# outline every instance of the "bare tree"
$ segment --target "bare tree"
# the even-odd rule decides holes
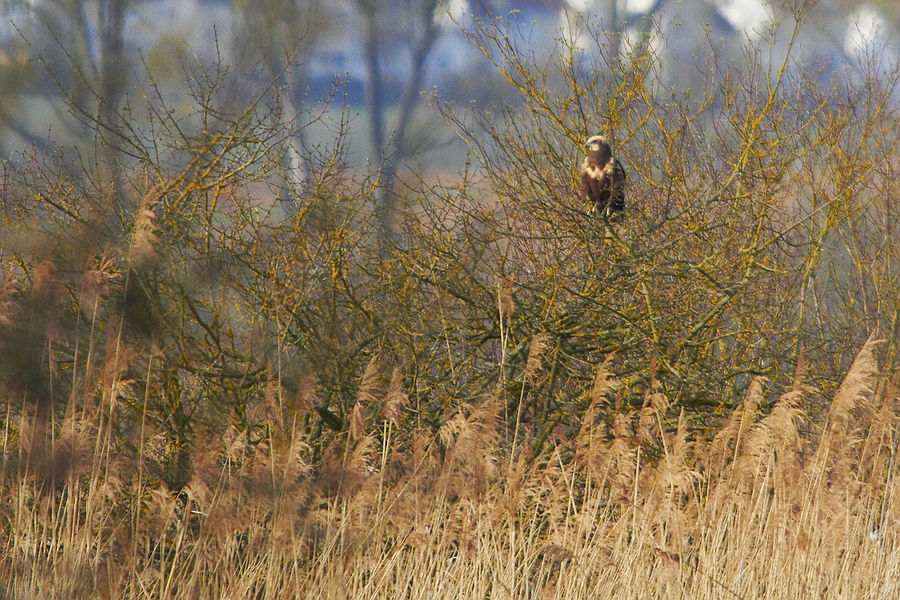
[[[386,239],[396,238],[396,203],[395,182],[397,169],[409,155],[408,134],[418,104],[426,69],[426,63],[441,33],[435,19],[441,6],[440,0],[424,0],[420,2],[409,2],[399,6],[391,4],[391,0],[353,0],[363,22],[366,75],[366,101],[370,119],[370,132],[373,156],[376,164],[379,183],[378,214]],[[401,42],[409,54],[409,68],[403,82],[395,125],[390,131],[386,122],[387,103],[385,96],[387,84],[383,59],[388,36],[395,37],[392,30],[398,22],[403,22],[406,33]]]
[[[100,52],[98,69],[99,73],[100,100],[97,117],[101,136],[105,137],[107,142],[103,145],[105,168],[109,181],[111,198],[114,206],[121,207],[124,201],[123,185],[119,153],[114,142],[108,136],[117,130],[118,112],[125,94],[127,82],[127,75],[124,36],[124,25],[127,0],[99,0],[98,7],[100,22]]]
[[[293,134],[286,137],[281,157],[281,168],[284,180],[278,192],[278,199],[287,213],[292,213],[298,196],[302,194],[309,176],[309,167],[304,155],[306,144],[304,123],[297,121],[303,113],[302,99],[307,87],[307,63],[322,34],[327,33],[331,27],[332,16],[328,6],[320,0],[276,0],[269,2],[249,2],[245,0],[234,0],[234,6],[238,16],[239,26],[235,42],[240,51],[236,52],[242,72],[252,71],[251,64],[263,64],[274,80],[278,118],[283,126],[291,128]]]
[[[125,20],[130,0],[96,0],[92,1],[46,0],[33,3],[24,14],[28,20],[17,24],[20,33],[31,48],[32,58],[49,72],[50,82],[40,86],[41,77],[35,77],[37,89],[20,89],[20,93],[44,95],[50,98],[49,106],[57,112],[58,121],[66,125],[66,133],[88,142],[95,136],[99,144],[98,158],[106,190],[104,196],[114,214],[121,206],[124,199],[117,135],[120,109],[129,84],[128,56],[125,41]],[[46,124],[37,125],[24,118],[20,112],[2,110],[0,114],[6,125],[27,142],[42,148],[46,142]],[[66,106],[52,100],[58,91],[62,91],[70,101]]]

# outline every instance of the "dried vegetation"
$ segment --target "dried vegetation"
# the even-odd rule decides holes
[[[346,168],[346,122],[309,113],[335,132],[333,141],[308,150],[310,179],[292,191],[293,206],[271,205],[252,192],[267,184],[292,185],[280,156],[292,132],[269,110],[265,93],[243,105],[230,95],[224,68],[194,81],[196,127],[187,127],[154,91],[147,123],[132,123],[115,137],[125,198],[112,197],[104,168],[66,154],[27,157],[3,172],[0,310],[2,463],[0,470],[0,594],[6,597],[239,598],[888,598],[897,594],[900,560],[897,484],[900,233],[893,182],[897,181],[896,71],[870,57],[825,89],[795,60],[749,47],[744,67],[720,77],[711,64],[707,88],[686,96],[662,88],[650,46],[618,60],[588,59],[563,42],[555,65],[529,65],[529,54],[506,44],[501,24],[485,24],[470,33],[523,95],[517,107],[477,112],[435,105],[468,143],[480,165],[441,185],[407,176],[397,181],[404,207],[389,238],[374,210],[379,182]],[[578,141],[601,126],[609,129],[630,172],[630,218],[610,236],[577,202]]]

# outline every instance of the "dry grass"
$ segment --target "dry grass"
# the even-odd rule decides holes
[[[106,169],[36,154],[3,171],[0,228],[0,598],[124,598],[695,599],[893,598],[898,578],[896,466],[900,388],[900,220],[895,199],[898,73],[874,68],[825,88],[793,58],[775,56],[764,39],[747,47],[745,64],[722,75],[714,68],[700,97],[665,88],[652,49],[609,60],[564,47],[548,65],[509,43],[501,23],[481,23],[471,33],[522,98],[502,113],[435,102],[441,115],[467,143],[477,162],[448,180],[415,173],[398,179],[398,231],[388,237],[380,225],[378,176],[349,170],[349,111],[335,119],[307,114],[335,135],[309,151],[309,178],[284,206],[263,200],[260,188],[291,186],[281,157],[296,132],[274,110],[268,90],[255,99],[234,99],[225,67],[193,75],[193,116],[182,122],[159,89],[146,89],[161,107],[119,131],[124,198],[111,203]],[[583,133],[607,128],[629,170],[629,215],[612,237],[579,205],[576,172]]]
[[[880,383],[873,338],[861,350],[834,399],[826,422],[813,422],[804,408],[817,394],[810,386],[787,393],[765,411],[764,381],[757,381],[714,439],[690,434],[686,416],[677,414],[658,390],[639,412],[619,406],[608,420],[601,415],[617,385],[610,360],[599,367],[581,432],[573,440],[560,439],[535,457],[526,446],[511,456],[497,400],[490,397],[461,408],[434,436],[421,429],[408,444],[392,439],[391,430],[409,415],[408,397],[398,368],[382,396],[373,362],[362,376],[357,406],[383,403],[385,429],[380,440],[366,433],[366,423],[351,423],[349,437],[336,441],[318,470],[306,462],[309,442],[303,428],[270,420],[270,435],[256,444],[232,428],[220,439],[199,440],[193,453],[190,480],[179,492],[140,476],[140,468],[111,445],[104,411],[85,416],[72,411],[53,429],[41,426],[34,416],[7,416],[4,422],[3,533],[0,566],[5,597],[196,598],[586,598],[893,598],[900,570],[894,455],[897,440],[896,389]],[[148,435],[145,454],[165,453]],[[539,350],[539,340],[532,344],[532,368]],[[362,409],[351,420],[367,419]]]

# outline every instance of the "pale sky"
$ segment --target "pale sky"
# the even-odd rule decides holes
[[[744,31],[751,31],[768,21],[773,17],[771,10],[766,2],[759,0],[717,0],[716,3],[719,7],[723,16],[735,27]]]
[[[715,0],[716,5],[720,8],[722,14],[732,25],[741,30],[749,31],[768,20],[772,17],[768,4],[763,0]],[[647,12],[656,0],[625,0],[626,11],[636,13]],[[567,4],[574,10],[584,12],[593,5],[596,5],[596,0],[566,0]]]
[[[844,50],[851,54],[862,51],[870,44],[877,41],[879,36],[886,30],[886,20],[870,5],[864,4],[848,17],[848,28],[844,43]]]

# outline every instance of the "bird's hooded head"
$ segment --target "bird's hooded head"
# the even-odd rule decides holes
[[[587,139],[585,143],[585,147],[590,151],[598,151],[604,146],[608,147],[609,145],[608,139],[602,135],[596,135]]]

